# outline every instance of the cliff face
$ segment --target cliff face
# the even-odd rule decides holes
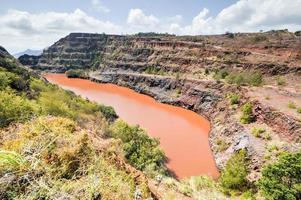
[[[151,66],[162,71],[178,71],[191,74],[201,73],[206,69],[226,68],[232,70],[258,70],[266,74],[274,75],[278,74],[295,73],[301,74],[301,41],[300,36],[284,31],[276,32],[210,36],[172,36],[166,35],[144,36],[125,36],[98,34],[80,33],[72,33],[66,37],[61,39],[43,52],[37,63],[32,63],[36,68],[63,71],[69,68],[92,68],[96,69],[104,66],[112,68],[125,68],[137,71],[145,71],[147,67]],[[24,64],[30,64],[24,58],[19,61]]]

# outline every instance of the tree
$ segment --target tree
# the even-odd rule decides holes
[[[301,151],[296,153],[286,153],[280,157],[279,161],[275,163],[269,165],[263,169],[262,173],[262,177],[259,181],[258,185],[266,199],[273,200],[296,200],[301,199]]]
[[[246,150],[241,150],[232,155],[232,156],[228,161],[221,175],[220,180],[219,180],[222,187],[226,193],[231,193],[231,191],[240,190],[245,187],[246,187],[248,182],[247,179],[248,169],[247,162],[248,164],[247,158],[247,154]]]

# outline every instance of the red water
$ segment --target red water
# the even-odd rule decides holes
[[[77,94],[87,98],[93,101],[114,107],[117,114],[124,120],[130,124],[137,124],[147,131],[149,135],[160,139],[161,146],[168,158],[167,167],[179,178],[201,175],[208,175],[216,178],[219,174],[215,164],[213,156],[209,146],[208,137],[210,127],[210,123],[203,117],[191,111],[178,107],[156,102],[153,98],[138,93],[130,89],[111,84],[100,84],[88,80],[78,79],[69,79],[63,74],[46,74],[45,78],[49,81],[65,89],[70,90]]]

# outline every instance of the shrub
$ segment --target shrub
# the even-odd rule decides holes
[[[219,70],[217,70],[214,75],[213,78],[217,80],[224,79],[229,75],[229,72],[227,70],[223,69]]]
[[[246,85],[259,86],[263,83],[263,78],[261,73],[260,72],[252,71],[250,72],[241,72],[237,73],[233,72],[226,77],[226,82],[230,84],[242,85]]]
[[[263,35],[259,34],[261,35],[257,35],[251,38],[252,41],[255,42],[259,42],[266,41],[268,38],[264,35]]]
[[[209,75],[210,72],[208,68],[205,68],[204,74],[207,75]]]
[[[258,72],[253,72],[255,73],[252,73],[249,77],[248,81],[249,85],[256,86],[260,86],[263,82],[262,74]]]
[[[217,145],[217,150],[218,152],[222,152],[226,150],[229,146],[229,145],[225,140],[221,139],[217,139],[216,143]]]
[[[0,90],[4,90],[5,88],[9,86],[10,82],[10,80],[8,76],[7,78],[7,74],[3,72],[0,72]]]
[[[241,150],[232,155],[232,156],[228,161],[224,169],[221,174],[219,181],[221,186],[222,186],[224,192],[230,194],[232,190],[233,191],[243,191],[243,189],[247,187],[248,182],[246,176],[247,178],[248,170],[248,165],[247,154],[246,150]]]
[[[0,91],[0,127],[3,127],[8,125],[12,122],[22,122],[27,120],[35,113],[34,108],[32,103],[25,98],[20,96],[17,96],[14,92],[10,91]]]
[[[164,165],[165,161],[165,157],[164,153],[159,146],[159,140],[150,137],[138,126],[131,126],[120,120],[118,120],[110,127],[110,136],[121,139],[124,152],[125,152],[125,156],[129,163],[136,167],[136,168],[141,170],[156,171],[160,173],[165,173],[165,169]]]
[[[68,78],[88,78],[88,74],[83,70],[79,69],[71,69],[67,71],[65,72],[67,73],[65,73]]]
[[[105,118],[112,121],[116,119],[118,117],[113,107],[109,106],[101,105],[99,105],[99,109],[101,113],[105,116]]]
[[[297,107],[295,103],[293,102],[289,102],[288,104],[288,108],[292,109],[296,109]]]
[[[267,199],[272,200],[278,200],[287,199],[294,200],[301,199],[301,172],[301,151],[296,153],[287,153],[281,156],[278,162],[269,165],[264,168],[262,172],[262,178],[259,180],[258,185],[263,194]]]
[[[260,137],[258,138],[262,137],[262,134],[266,132],[266,130],[262,128],[256,128],[254,127],[251,132],[252,132],[252,134],[256,137]]]
[[[300,106],[297,110],[297,112],[301,114],[301,108]]]
[[[240,99],[240,96],[237,94],[231,93],[227,95],[227,96],[229,100],[231,105],[238,104]]]
[[[282,86],[286,85],[286,81],[281,77],[279,75],[276,79],[276,81],[278,86]]]
[[[252,105],[249,101],[248,103],[244,104],[241,109],[242,113],[242,117],[241,115],[240,120],[243,124],[248,124],[252,122],[253,122],[254,118],[252,112]]]

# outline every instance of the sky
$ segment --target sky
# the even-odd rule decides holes
[[[131,34],[139,32],[153,32],[170,33],[178,35],[190,35],[221,34],[227,32],[257,32],[261,30],[266,31],[274,29],[288,29],[291,31],[301,30],[301,0],[184,0],[75,0],[1,0],[0,15],[0,45],[4,47],[12,54],[28,49],[42,49],[51,45],[59,39],[66,36],[71,32],[83,32],[117,34]]]

